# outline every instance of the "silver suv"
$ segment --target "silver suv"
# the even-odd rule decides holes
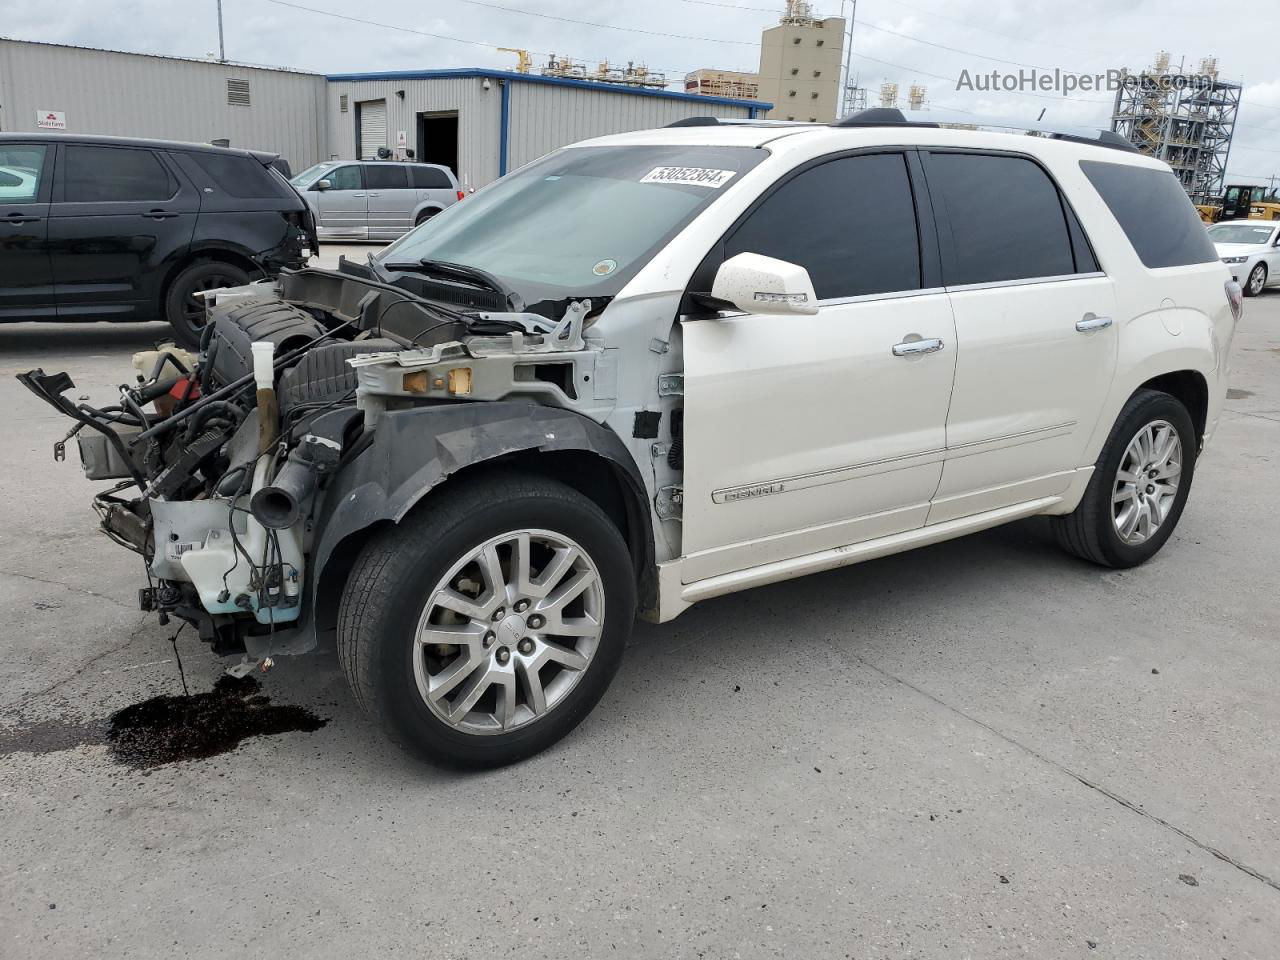
[[[329,161],[314,165],[293,178],[291,182],[304,198],[315,216],[318,236],[322,240],[395,240],[464,196],[452,171],[441,165],[410,162],[380,161]]]

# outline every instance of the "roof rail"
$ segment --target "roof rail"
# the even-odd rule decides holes
[[[1130,152],[1140,152],[1120,134],[1096,127],[1054,123],[1037,120],[1020,120],[1007,117],[988,116],[942,109],[926,111],[915,111],[905,116],[909,123],[916,118],[929,118],[934,126],[951,126],[991,128],[1022,133],[1033,132],[1049,138]]]
[[[939,127],[937,122],[908,120],[902,111],[896,108],[877,107],[862,110],[841,119],[834,123],[834,127],[869,127],[892,126]]]
[[[664,126],[668,128],[714,126],[796,127],[801,126],[821,126],[821,124],[791,121],[711,116],[693,116],[676,120]]]

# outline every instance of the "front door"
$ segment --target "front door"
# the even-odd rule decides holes
[[[53,283],[47,241],[50,191],[55,150],[51,145],[5,142],[0,144],[0,320],[34,319],[53,316],[55,312]]]
[[[938,285],[935,242],[926,204],[915,205],[907,156],[898,152],[845,156],[806,167],[774,189],[725,237],[723,257],[751,251],[802,265],[808,270],[820,302],[817,315],[736,315],[686,321],[682,326],[685,376],[684,438],[683,579],[688,582],[922,527],[942,470],[946,413],[956,360],[955,333],[949,301]]]
[[[199,194],[166,156],[147,148],[68,143],[60,147],[56,185],[49,224],[49,244],[53,268],[59,318],[96,318],[157,317],[162,282],[190,245],[199,208]]]
[[[317,234],[322,239],[368,239],[368,202],[365,188],[363,164],[348,164],[329,171],[320,179],[329,183],[328,189],[319,189],[319,181],[309,189],[314,192],[317,214]]]
[[[1049,175],[1035,161],[1021,155],[931,151],[923,154],[942,245],[943,275],[955,314],[958,360],[947,425],[947,462],[928,523],[937,523],[1062,493],[1082,461],[1115,372],[1118,336],[1113,281],[1101,272],[1077,218]]]

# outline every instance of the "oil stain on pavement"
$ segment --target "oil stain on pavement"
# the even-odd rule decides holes
[[[158,696],[121,709],[106,719],[83,722],[39,721],[0,732],[0,756],[18,752],[51,753],[86,745],[105,744],[115,760],[140,770],[176,762],[206,758],[232,751],[243,741],[253,737],[319,730],[329,722],[304,707],[272,704],[255,678],[222,676],[208,692],[176,696]]]

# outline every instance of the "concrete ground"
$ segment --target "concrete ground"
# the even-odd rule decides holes
[[[592,716],[563,744],[517,767],[474,776],[437,772],[399,754],[356,710],[332,655],[281,662],[263,681],[275,703],[308,706],[331,721],[318,732],[251,738],[230,754],[137,772],[77,735],[80,726],[147,697],[181,692],[169,633],[136,609],[139,563],[98,534],[78,465],[51,462],[50,445],[67,427],[11,379],[32,366],[72,372],[79,393],[104,401],[128,372],[128,356],[164,334],[161,326],[0,326],[0,407],[5,413],[0,584],[0,957],[287,957],[580,957],[1275,958],[1280,942],[1280,642],[1276,594],[1280,542],[1280,293],[1250,301],[1233,352],[1232,396],[1174,539],[1145,567],[1116,573],[1058,553],[1039,519],[919,551],[705,603],[667,626],[638,626],[619,677]],[[187,632],[176,644],[192,688],[207,690],[224,666]]]

